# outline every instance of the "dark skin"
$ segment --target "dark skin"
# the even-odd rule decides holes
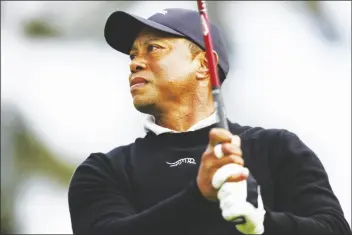
[[[131,89],[134,105],[137,110],[143,113],[153,115],[158,125],[181,132],[187,131],[194,124],[211,115],[214,111],[211,82],[209,75],[208,65],[205,52],[203,51],[192,57],[189,47],[189,41],[183,38],[179,38],[148,28],[144,28],[140,33],[135,40],[130,53],[131,60],[129,82],[137,77],[143,78],[146,82],[144,85]],[[205,198],[213,201],[217,200],[217,191],[212,187],[211,180],[216,171],[221,167],[230,163],[235,163],[243,166],[242,152],[240,148],[240,140],[238,136],[233,136],[229,131],[218,128],[213,128],[209,134],[209,143],[207,149],[203,154],[197,178],[197,183],[200,191]],[[216,158],[213,151],[215,145],[222,142],[222,148],[225,156],[220,159]],[[249,176],[240,174],[231,176],[226,182],[237,182],[245,179]],[[216,52],[214,52],[216,60],[218,58]]]
[[[130,66],[131,74],[130,79],[135,76],[144,78],[149,82],[144,86],[130,92],[133,98],[134,106],[141,112],[155,116],[158,125],[178,131],[185,131],[199,121],[210,115],[214,110],[212,96],[210,88],[211,84],[207,74],[205,55],[202,52],[193,59],[189,50],[188,41],[182,38],[177,38],[151,30],[145,29],[138,36],[130,53],[132,59]]]

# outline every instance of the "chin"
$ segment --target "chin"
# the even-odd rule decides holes
[[[139,112],[147,114],[153,114],[155,110],[156,104],[149,99],[147,99],[140,97],[134,97],[133,102],[134,106]]]

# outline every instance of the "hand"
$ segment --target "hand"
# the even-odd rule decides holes
[[[228,221],[234,223],[238,231],[244,234],[264,234],[264,219],[265,213],[259,187],[253,175],[249,173],[248,169],[243,167],[243,160],[241,165],[232,163],[224,165],[217,169],[212,179],[212,185],[214,189],[219,190],[217,194],[219,200],[223,218]],[[214,142],[215,146],[213,149],[213,154],[219,159],[226,157],[226,152],[223,151],[223,146]],[[232,138],[232,147],[238,150],[238,156],[242,157],[242,154],[240,150],[241,144],[240,139],[236,137]],[[229,178],[234,177],[234,175],[239,175],[244,173],[247,175],[247,179],[241,181],[227,182]]]
[[[239,174],[244,171],[245,168],[241,165],[237,164],[229,164],[223,166],[215,172],[212,180],[212,184],[215,189],[219,189],[218,193],[218,197],[223,218],[228,221],[234,223],[238,231],[244,234],[264,234],[264,219],[265,213],[259,187],[254,177],[248,171],[248,179],[238,182],[226,182],[229,177],[234,174]],[[218,145],[214,148],[215,155],[219,158],[225,157],[221,147],[222,146]],[[239,143],[237,147],[240,147]]]
[[[222,167],[228,164],[234,165],[238,165],[243,166],[244,162],[242,158],[242,152],[240,148],[240,138],[231,134],[230,132],[224,129],[218,128],[213,128],[209,134],[209,141],[208,146],[202,156],[200,165],[197,177],[197,184],[200,191],[205,198],[211,201],[217,201],[218,188],[214,187],[212,182],[215,172]],[[239,171],[234,174],[226,175],[225,178],[222,176],[223,181],[230,182],[239,182],[247,179],[248,175],[248,169],[243,167],[244,170]],[[215,155],[214,150],[215,146],[220,144],[223,155],[220,159]]]
[[[237,200],[234,190],[236,190],[236,183],[225,183],[221,188],[218,195],[220,203],[220,207],[222,211],[222,215],[224,219],[230,222],[234,222],[238,218],[244,218],[244,223],[235,225],[238,231],[244,234],[264,234],[264,220],[266,212],[264,208],[259,186],[258,189],[258,198],[257,200],[258,204],[257,208],[251,203],[245,200],[241,201]]]

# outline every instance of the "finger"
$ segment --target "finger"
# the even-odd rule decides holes
[[[232,205],[224,211],[223,216],[225,216],[226,220],[230,222],[234,222],[241,217],[245,219],[245,223],[239,224],[236,225],[236,227],[241,233],[246,234],[263,234],[265,229],[264,228],[265,210],[261,210],[256,208],[250,203],[246,202],[239,205],[234,204]]]
[[[222,148],[222,144],[217,144],[214,148],[214,155],[219,159],[220,159],[224,156],[224,152]]]
[[[206,169],[212,172],[214,172],[220,168],[221,167],[228,164],[237,164],[241,166],[244,166],[244,161],[242,157],[235,155],[231,155],[223,156],[221,159],[217,160],[212,158],[213,154],[208,153],[207,156],[207,157],[202,160],[203,166]]]
[[[244,166],[244,162],[243,158],[235,155],[230,155],[229,158],[231,158],[232,162],[241,166]]]
[[[244,162],[243,158],[235,155],[229,155],[225,156],[219,160],[214,162],[213,168],[219,168],[225,165],[230,164],[237,164],[241,166],[244,166]]]
[[[219,197],[218,195],[220,209],[223,211],[230,207],[234,202],[231,199],[231,195],[232,195],[231,193],[225,196]],[[228,184],[230,183],[225,183],[222,187]]]
[[[215,147],[217,144],[226,142],[231,143],[233,138],[233,137],[232,133],[225,129],[219,128],[213,128],[209,133],[209,144],[211,147]]]
[[[212,178],[212,185],[215,189],[219,189],[228,179],[232,179],[232,181],[237,177],[242,178],[244,174],[245,175],[248,175],[249,173],[248,169],[241,166],[237,164],[232,164],[226,164],[216,171]]]
[[[237,146],[233,144],[228,143],[224,143],[222,144],[218,144],[214,147],[213,152],[214,150],[214,155],[219,159],[220,159],[225,155],[237,155],[241,157],[242,155],[242,150]]]
[[[237,145],[230,143],[225,143],[221,144],[222,148],[221,149],[225,156],[226,155],[235,155],[242,156],[242,152],[241,148]]]
[[[228,182],[239,182],[245,180],[249,179],[248,178],[248,174],[250,174],[246,171],[243,172],[237,175],[232,175],[225,181]],[[244,169],[246,169],[245,167]]]
[[[220,205],[222,209],[229,204],[232,204],[238,202],[246,202],[247,196],[247,182],[245,181],[241,181],[239,182],[227,182],[223,184],[218,192],[217,196],[220,202]]]
[[[264,228],[264,221],[265,211],[259,211],[251,204],[247,202],[248,203],[234,204],[227,208],[222,213],[223,218],[228,221],[237,223],[239,220],[244,221],[240,223],[242,224],[236,224],[236,227],[241,233],[246,234],[263,234],[265,229]]]
[[[210,158],[206,159],[205,164],[208,168],[208,169],[213,171],[214,172],[225,165],[230,164],[236,164],[242,166],[244,166],[244,162],[243,158],[235,155],[227,155],[218,160],[214,160]]]
[[[241,147],[241,140],[239,136],[237,135],[233,135],[231,143],[239,148]]]
[[[242,216],[246,218],[247,220],[248,215],[251,214],[251,213],[253,209],[252,207],[253,207],[250,203],[246,203],[241,202],[237,203],[234,203],[230,206],[226,208],[226,209],[222,211],[222,215],[225,220],[230,221],[234,220],[237,218]]]
[[[211,172],[215,172],[216,171],[223,166],[229,164],[236,164],[240,166],[244,166],[244,162],[243,158],[235,155],[227,155],[229,156],[224,156],[224,157],[218,160],[214,160],[210,158],[207,158],[207,159],[203,161],[203,166],[208,170]]]

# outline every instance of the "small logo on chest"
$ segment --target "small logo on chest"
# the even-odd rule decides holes
[[[171,166],[169,167],[173,167],[183,164],[196,164],[195,159],[193,158],[185,158],[181,159],[173,163],[165,162]]]

